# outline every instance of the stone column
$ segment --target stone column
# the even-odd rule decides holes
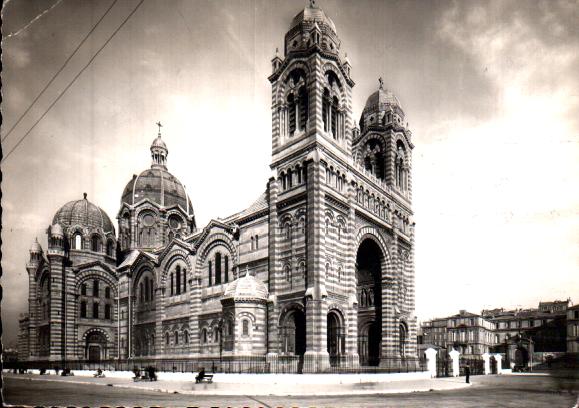
[[[498,354],[495,354],[495,358],[497,366],[497,374],[502,374],[502,355]]]
[[[437,352],[436,350],[432,348],[428,348],[425,352],[425,354],[427,362],[427,371],[431,374],[431,378],[435,378],[437,375],[437,369],[436,365],[437,361]]]
[[[482,357],[484,361],[484,374],[486,375],[493,374],[491,373],[490,360],[490,354],[488,353],[484,353],[482,356]]]
[[[358,306],[356,282],[356,263],[357,249],[355,221],[355,209],[356,191],[353,185],[348,182],[347,189],[348,203],[349,207],[347,223],[347,231],[345,235],[348,243],[347,250],[347,260],[344,266],[344,274],[348,287],[349,296],[348,301],[346,335],[346,352],[348,356],[348,367],[359,367],[358,342]]]
[[[313,161],[308,162],[307,207],[307,287],[305,295],[306,301],[306,352],[304,358],[304,371],[317,372],[329,366],[329,356],[327,350],[327,305],[326,301],[327,293],[325,286],[325,240],[322,230],[324,223],[324,205],[323,200],[325,187],[322,181],[323,167],[319,157],[319,152],[315,151]]]
[[[279,226],[277,205],[279,190],[279,184],[275,177],[271,177],[268,183],[269,221],[268,225],[269,229],[268,234],[269,269],[268,284],[268,288],[270,296],[267,306],[268,327],[267,342],[267,354],[277,355],[280,351],[280,340],[278,323],[279,315],[279,307],[276,300],[278,281],[278,277],[281,273],[281,267],[278,262],[279,234]]]
[[[460,374],[460,353],[457,351],[453,349],[453,350],[449,352],[452,362],[452,376],[457,378]]]

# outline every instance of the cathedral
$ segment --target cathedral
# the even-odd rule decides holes
[[[27,266],[29,281],[28,313],[20,319],[19,350],[21,360],[32,361],[178,360],[195,361],[214,356],[240,360],[248,356],[271,361],[296,358],[310,371],[319,372],[330,366],[391,366],[417,357],[414,287],[414,224],[412,218],[412,137],[399,99],[379,81],[377,90],[369,96],[357,125],[353,119],[351,64],[341,50],[335,25],[322,9],[312,2],[294,17],[285,36],[283,55],[277,51],[271,62],[272,118],[272,178],[251,206],[235,214],[197,226],[192,202],[180,180],[169,172],[169,150],[159,133],[150,147],[151,166],[129,180],[121,195],[117,217],[118,230],[109,215],[86,197],[64,204],[55,214],[47,230],[47,249],[33,242]]]

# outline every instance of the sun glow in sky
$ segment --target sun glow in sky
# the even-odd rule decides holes
[[[352,65],[354,120],[358,119],[368,95],[377,88],[380,75],[400,99],[413,133],[413,201],[416,225],[416,314],[420,320],[454,313],[463,308],[475,313],[486,307],[535,307],[540,300],[568,299],[579,301],[579,5],[578,1],[355,1],[321,0],[317,2],[333,20]],[[306,2],[258,0],[224,1],[147,0],[64,96],[2,165],[2,284],[5,292],[1,307],[6,342],[16,339],[18,314],[27,311],[28,281],[25,264],[35,236],[46,249],[46,230],[59,206],[85,193],[115,220],[125,183],[150,165],[149,147],[156,134],[155,121],[163,122],[163,137],[169,147],[168,169],[187,186],[200,228],[212,218],[227,216],[246,207],[265,190],[271,156],[270,61],[277,47],[283,50],[283,37],[291,21]],[[111,3],[62,1],[23,30],[18,32],[55,1],[6,2],[3,9],[2,138]],[[138,0],[120,1],[62,73],[1,146],[6,155],[135,6]]]

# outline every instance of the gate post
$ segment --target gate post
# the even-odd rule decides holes
[[[453,349],[449,353],[450,356],[452,360],[452,376],[457,378],[460,374],[460,353]]]
[[[498,354],[495,354],[495,358],[497,366],[497,374],[501,374],[502,372],[502,355]]]
[[[484,353],[482,356],[482,357],[484,361],[484,374],[487,375],[492,374],[490,364],[490,354],[488,353]]]
[[[437,352],[434,348],[429,348],[424,351],[427,361],[427,371],[431,374],[431,378],[435,378],[437,375],[437,368],[436,364]]]

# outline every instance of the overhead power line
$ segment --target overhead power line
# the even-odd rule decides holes
[[[2,138],[1,141],[4,142],[5,140],[39,99],[53,82],[56,78],[63,70],[69,62],[82,46],[94,31],[104,18],[110,11],[117,2],[119,0],[114,0],[109,7],[97,22],[82,40],[60,68],[54,75],[28,107],[20,116],[16,122],[12,126],[8,131]]]
[[[6,155],[2,160],[3,163],[15,150],[22,142],[49,112],[52,108],[61,98],[76,81],[80,76],[96,58],[100,53],[108,44],[126,23],[144,2],[144,0],[140,0],[136,6],[131,12],[123,21],[120,25],[109,37],[103,45],[102,45],[88,62],[78,73],[73,79],[57,97],[49,106],[45,111],[27,132],[20,138],[16,144]]]

